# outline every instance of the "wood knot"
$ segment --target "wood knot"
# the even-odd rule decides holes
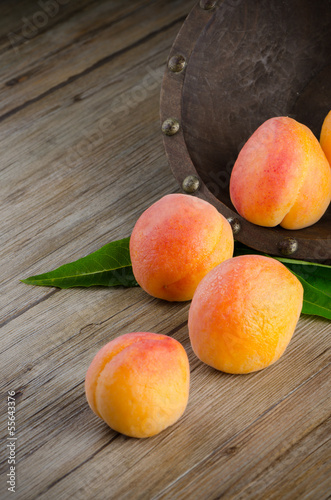
[[[230,447],[225,450],[225,454],[230,456],[235,454],[235,452],[236,454],[239,448],[238,446],[232,446]]]

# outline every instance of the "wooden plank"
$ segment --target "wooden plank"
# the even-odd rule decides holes
[[[31,274],[44,271],[93,251],[109,241],[129,235],[139,212],[161,195],[177,187],[166,164],[159,129],[158,107],[159,91],[166,58],[170,45],[162,33],[155,36],[153,47],[147,42],[136,48],[85,78],[68,93],[68,89],[63,89],[42,102],[34,105],[35,124],[29,127],[29,132],[23,127],[14,133],[7,131],[15,127],[16,117],[11,117],[1,128],[4,132],[1,140],[6,146],[3,158],[4,203],[2,207],[1,230],[1,254],[4,262],[15,259],[15,277],[21,279],[20,268]],[[3,278],[8,304],[2,311],[3,321],[19,313],[12,305],[18,291],[21,300],[20,305],[25,311],[27,298],[32,294],[32,301],[38,300],[50,292],[35,289],[28,292],[25,286],[13,289],[7,277],[14,278],[8,261]],[[95,81],[98,85],[91,96],[75,102],[75,94],[81,88],[92,87]],[[144,185],[146,189],[146,197],[133,198],[134,190]],[[45,113],[45,105],[50,108],[60,100],[62,107],[50,115]],[[25,157],[24,168],[13,157],[14,150],[19,157]],[[30,111],[21,112],[21,125],[24,120],[29,121]],[[175,35],[180,23],[169,29],[169,34]],[[125,168],[130,174],[130,184],[122,173]],[[149,176],[150,170],[154,169],[154,179]],[[112,233],[112,222],[118,230]],[[155,183],[160,169],[161,179]],[[107,127],[100,128],[107,118]],[[108,87],[102,85],[108,77]],[[36,261],[41,265],[31,267]],[[109,82],[109,74],[114,75]],[[144,121],[142,125],[142,105]],[[161,191],[154,184],[160,185]]]
[[[70,17],[39,36],[32,39],[26,44],[22,45],[17,58],[13,58],[12,53],[8,50],[3,56],[3,63],[6,68],[6,79],[4,87],[0,91],[0,121],[46,95],[75,82],[79,78],[99,67],[108,63],[116,54],[120,54],[130,46],[141,43],[142,38],[150,37],[178,19],[182,22],[187,14],[187,6],[178,0],[172,3],[171,8],[163,1],[154,2],[143,0],[133,3],[124,3],[119,0],[112,2],[104,0],[91,8],[83,9],[74,16]],[[80,57],[83,51],[85,57]],[[125,32],[127,36],[121,36]]]
[[[330,328],[327,322],[319,321],[320,331],[314,333],[315,321],[310,318],[302,318],[298,330],[287,351],[279,363],[262,372],[241,377],[222,374],[197,361],[189,347],[186,324],[172,335],[184,344],[189,354],[192,372],[190,403],[184,416],[176,425],[150,440],[134,440],[117,435],[92,414],[87,406],[83,390],[83,382],[88,362],[105,342],[121,333],[143,329],[171,334],[171,328],[176,329],[187,316],[188,305],[175,304],[171,305],[150,298],[139,289],[124,290],[126,297],[115,297],[114,312],[119,302],[126,301],[117,315],[102,319],[109,309],[109,302],[105,296],[103,301],[97,300],[98,323],[79,330],[83,314],[90,323],[89,313],[96,307],[87,305],[91,295],[70,300],[68,294],[59,305],[57,295],[50,298],[62,312],[62,319],[46,328],[52,306],[46,302],[39,304],[34,325],[39,325],[38,334],[29,332],[29,324],[14,327],[15,323],[25,320],[19,318],[11,322],[11,327],[25,332],[20,349],[32,363],[24,370],[12,373],[14,380],[21,382],[22,399],[17,408],[20,421],[21,458],[22,462],[21,481],[26,485],[31,484],[31,490],[26,486],[23,498],[45,491],[45,498],[58,498],[64,495],[75,498],[102,497],[103,493],[116,498],[135,498],[152,497],[226,443],[284,400],[316,373],[323,370],[328,362],[327,350]],[[11,356],[9,352],[0,358],[6,373]],[[73,303],[83,302],[79,315],[73,313]],[[148,486],[143,478],[145,470],[149,471]],[[49,479],[50,469],[54,485],[50,488]],[[322,390],[321,401],[325,398]],[[97,478],[91,483],[90,477]],[[172,498],[172,490],[167,498]]]
[[[54,6],[48,5],[47,0],[41,0],[41,4],[30,0],[16,0],[14,9],[12,0],[1,0],[1,6],[0,29],[0,56],[7,52],[11,52],[12,62],[17,61],[16,57],[19,53],[22,46],[28,44],[32,39],[37,37],[49,30],[55,25],[69,18],[88,6],[92,0],[79,0],[57,1],[58,9]],[[51,5],[54,0],[50,0]]]
[[[330,490],[329,462],[330,418],[330,383],[324,383],[331,373],[330,364],[313,375],[259,417],[254,422],[225,443],[214,449],[211,453],[154,498],[184,498],[199,494],[199,498],[278,499],[327,498],[326,492]],[[323,396],[329,405],[325,407]],[[295,481],[291,478],[295,469]],[[310,450],[309,455],[305,454],[308,448]]]

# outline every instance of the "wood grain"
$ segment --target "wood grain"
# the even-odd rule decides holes
[[[37,35],[13,50],[8,41],[7,32],[20,30],[22,17],[31,18],[39,7],[34,1],[19,0],[14,10],[9,1],[2,2],[0,21],[1,95],[0,105],[1,187],[0,249],[1,263],[1,337],[0,352],[2,408],[6,407],[7,390],[16,390],[17,430],[17,499],[23,499],[201,499],[326,499],[330,488],[329,448],[329,349],[330,322],[303,315],[287,351],[277,364],[261,372],[241,377],[219,373],[198,361],[189,346],[187,326],[188,303],[167,303],[148,296],[140,288],[82,289],[62,290],[24,285],[19,279],[48,270],[88,254],[108,242],[129,235],[139,214],[162,195],[179,190],[167,163],[160,133],[159,100],[161,81],[170,49],[183,20],[195,2],[189,0],[114,2],[69,1]],[[89,410],[84,393],[84,375],[94,355],[106,342],[123,333],[143,330],[171,335],[184,345],[191,364],[191,391],[189,405],[182,419],[159,435],[145,440],[130,439],[111,430]],[[0,498],[11,498],[5,484],[8,468],[6,449],[7,421],[5,410],[1,411]]]

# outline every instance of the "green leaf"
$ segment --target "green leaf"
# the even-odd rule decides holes
[[[299,275],[307,282],[314,287],[321,291],[329,297],[329,302],[331,302],[331,266],[320,265],[311,263],[307,263],[308,265],[303,264],[305,263],[287,263],[280,259],[278,259],[286,265],[294,274]]]
[[[264,255],[275,259],[281,262],[299,279],[303,286],[304,290],[304,296],[302,314],[317,315],[331,320],[331,266],[311,262],[292,259],[273,256],[268,255],[250,248],[236,241],[235,246],[234,256],[254,254]]]
[[[329,296],[325,294],[320,290],[316,288],[303,279],[300,275],[296,274],[292,269],[291,271],[298,279],[301,283],[304,289],[304,296],[302,312],[304,314],[317,315],[331,320],[331,301]]]
[[[105,245],[95,252],[74,262],[62,266],[50,272],[30,277],[21,281],[27,284],[43,286],[49,286],[63,288],[98,286],[114,286],[121,285],[127,287],[138,286],[133,274],[129,249],[129,237]],[[302,313],[316,315],[331,319],[331,266],[285,258],[271,256],[247,247],[239,242],[235,242],[234,256],[250,254],[256,254],[268,256],[280,261],[300,280],[304,289],[304,297]]]
[[[115,286],[120,285],[126,287],[138,286],[133,274],[129,249],[129,243],[130,237],[115,241],[107,244],[95,252],[73,262],[63,265],[52,271],[20,280],[29,285],[49,286],[63,288],[99,286]]]

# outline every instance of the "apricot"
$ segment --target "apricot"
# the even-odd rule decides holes
[[[300,282],[285,266],[275,259],[257,255],[246,255],[232,258],[222,263],[205,276],[198,286],[190,306],[188,323],[190,340],[194,352],[201,361],[221,371],[234,374],[243,374],[263,369],[278,360],[285,350],[294,332],[303,304],[303,288]]]
[[[130,253],[134,275],[139,285],[152,296],[170,301],[186,301],[192,299],[195,290],[199,282],[212,268],[233,255],[234,240],[231,227],[227,220],[209,203],[196,197],[182,194],[171,194],[163,197],[147,209],[139,218],[133,230],[130,240]]]
[[[230,194],[232,202],[239,214],[252,223],[263,226],[272,227],[279,224],[286,229],[300,229],[311,225],[318,221],[324,214],[330,202],[331,196],[331,173],[329,164],[318,141],[308,127],[288,117],[276,117],[268,120],[259,127],[248,140],[241,150],[232,171],[230,181]]]
[[[181,344],[173,338],[159,334],[143,332],[125,334],[106,344],[95,356],[87,372],[85,382],[85,389],[87,400],[94,413],[102,419],[114,430],[131,437],[143,438],[155,435],[176,422],[184,412],[188,401],[190,372],[188,358],[185,350]]]
[[[323,150],[327,158],[330,165],[331,165],[331,111],[330,111],[323,122],[320,137],[320,143]]]

